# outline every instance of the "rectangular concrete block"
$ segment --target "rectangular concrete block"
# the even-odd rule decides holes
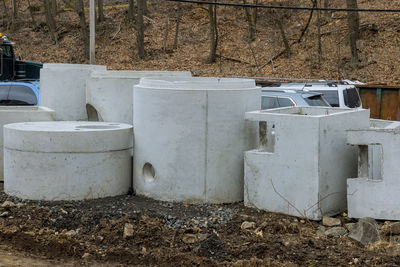
[[[346,130],[366,128],[369,124],[369,111],[361,109],[324,108],[320,107],[289,107],[263,111],[246,112],[246,119],[259,122],[259,145],[257,149],[245,152],[245,170],[244,201],[246,206],[252,206],[260,209],[318,220],[324,215],[332,215],[343,211],[346,207],[346,176],[357,173],[357,149],[346,143]]]
[[[353,145],[358,146],[358,174],[357,178],[351,178],[347,180],[348,200],[348,208],[349,216],[354,218],[371,217],[376,219],[393,220],[400,220],[400,212],[399,208],[400,204],[400,168],[399,164],[400,156],[400,122],[377,120],[371,120],[370,127],[363,129],[349,131],[347,137],[348,143]]]

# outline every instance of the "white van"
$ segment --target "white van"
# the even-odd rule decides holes
[[[344,107],[355,108],[362,107],[361,99],[357,90],[355,86],[343,81],[339,82],[321,81],[311,82],[289,82],[275,83],[270,86],[265,87],[269,89],[286,90],[300,90],[308,92],[315,92],[322,93],[325,100],[333,107]]]

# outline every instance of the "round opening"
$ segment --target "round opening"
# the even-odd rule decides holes
[[[155,170],[153,166],[149,163],[148,162],[144,164],[143,169],[143,175],[146,182],[153,182],[155,178]]]
[[[77,126],[74,128],[81,129],[117,129],[120,127],[109,125],[80,125],[82,126]]]

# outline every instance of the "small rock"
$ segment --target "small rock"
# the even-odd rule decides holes
[[[255,222],[244,221],[241,225],[241,229],[243,230],[252,229],[250,228],[255,228],[256,225]]]
[[[381,229],[384,234],[391,235],[399,235],[400,233],[400,222],[395,222],[391,223],[389,222],[385,222]]]
[[[18,203],[15,205],[19,208],[23,207],[25,205],[22,203]]]
[[[89,259],[93,256],[91,254],[86,252],[86,254],[85,252],[82,256],[82,259]]]
[[[1,212],[0,217],[4,217],[8,216],[9,212],[7,211],[6,211],[2,213]]]
[[[320,225],[317,230],[316,233],[318,235],[325,235],[326,227],[325,227],[321,225]]]
[[[132,237],[133,237],[134,232],[133,227],[133,225],[129,223],[126,223],[124,227],[123,238],[126,239]]]
[[[205,240],[207,237],[207,235],[205,234],[185,234],[182,239],[182,241],[186,244],[192,244],[197,242],[201,242]]]
[[[2,203],[1,207],[4,208],[8,208],[17,206],[14,204],[16,203],[14,203],[10,201],[6,201]]]
[[[300,219],[300,223],[304,224],[305,222],[306,221],[302,219],[301,221]]]
[[[72,237],[76,235],[78,233],[74,230],[69,230],[71,231],[68,231],[64,234],[70,237]]]
[[[64,214],[68,214],[68,212],[62,208],[59,210]]]
[[[347,231],[345,228],[341,227],[333,227],[325,231],[325,235],[329,237],[339,237],[344,235],[348,232]]]
[[[331,227],[334,226],[340,226],[341,224],[341,223],[340,219],[336,218],[329,217],[327,216],[323,216],[322,220],[322,224],[325,226]]]
[[[349,232],[352,232],[356,226],[356,223],[347,223],[346,222],[345,227]]]
[[[359,242],[364,245],[371,243],[373,243],[379,240],[378,226],[376,222],[373,218],[361,218],[356,224],[353,230],[350,232],[349,237],[350,238]]]

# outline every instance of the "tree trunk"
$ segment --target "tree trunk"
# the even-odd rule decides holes
[[[31,5],[30,0],[28,0],[28,8],[32,21],[33,28],[34,27],[36,27],[36,21],[34,15],[33,9]]]
[[[330,21],[329,20],[329,13],[328,11],[324,11],[325,21],[326,22]],[[329,6],[329,0],[324,0],[324,8],[328,8]]]
[[[98,0],[98,18],[97,20],[99,23],[104,21],[103,3],[103,0]]]
[[[166,51],[167,51],[167,44],[169,32],[169,19],[170,18],[166,17],[165,24],[164,40],[163,41],[163,50]]]
[[[128,17],[129,21],[133,23],[134,19],[134,0],[129,0],[128,15]]]
[[[52,0],[52,3],[51,4],[53,16],[56,16],[57,14],[57,2],[56,0]]]
[[[18,13],[18,9],[17,0],[12,0],[12,4],[13,4],[12,8],[13,12],[12,11],[13,19],[14,20],[18,19],[17,18]]]
[[[56,45],[58,41],[57,31],[56,30],[56,25],[51,9],[50,0],[44,0],[45,14],[46,19],[46,23],[49,29],[49,31],[54,42],[55,42]]]
[[[359,36],[359,17],[358,12],[350,11],[349,11],[347,15],[348,21],[349,34],[349,38],[351,54],[351,61],[350,63],[353,68],[356,68],[358,63],[357,41]],[[347,8],[352,9],[358,9],[357,0],[346,0],[347,6]]]
[[[136,19],[137,24],[136,31],[137,29],[137,34],[136,39],[137,37],[138,53],[138,57],[141,59],[143,59],[145,54],[144,43],[144,23],[143,19],[144,13],[145,4],[145,0],[137,0],[137,21]]]
[[[89,59],[89,39],[87,26],[85,18],[84,7],[83,0],[77,0],[76,7],[76,11],[78,15],[80,20],[81,36],[84,46],[84,50],[85,58],[88,59]]]
[[[291,57],[291,52],[289,42],[286,36],[282,19],[277,11],[274,9],[273,11],[275,15],[275,18],[279,28],[282,38],[286,51],[288,59],[289,58]],[[277,4],[276,0],[274,1],[274,5],[278,5]]]
[[[317,10],[317,24],[318,42],[318,63],[321,64],[322,58],[322,50],[321,33],[321,11],[319,10]],[[315,0],[315,5],[316,7],[320,7],[318,0]]]
[[[209,55],[206,61],[207,64],[210,64],[216,61],[216,51],[218,42],[217,21],[217,15],[216,13],[217,9],[217,5],[210,5],[209,4],[208,9],[210,24],[210,30],[209,34],[210,44],[210,48]]]
[[[182,14],[182,10],[181,5],[182,4],[178,3],[178,7],[177,14],[175,30],[175,34],[173,48],[174,50],[177,49],[179,36],[179,28]]]
[[[254,16],[254,12],[251,12],[251,9],[247,7],[245,7],[245,12],[248,23],[248,38],[250,42],[254,41],[255,39],[255,21],[253,17]],[[243,3],[246,4],[247,4],[247,0],[243,0]]]

